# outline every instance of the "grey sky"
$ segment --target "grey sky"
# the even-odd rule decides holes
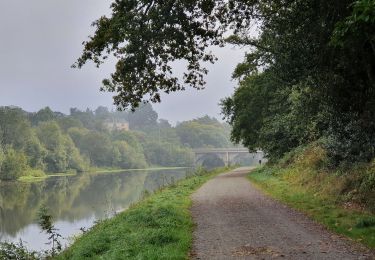
[[[90,24],[102,15],[109,13],[110,0],[0,0],[0,105],[17,105],[29,111],[35,111],[43,107],[48,106],[55,110],[67,113],[70,107],[77,107],[81,109],[92,108],[103,105],[113,108],[111,94],[100,92],[101,80],[112,72],[114,63],[107,64],[98,69],[93,65],[86,66],[81,70],[71,69],[70,66],[80,54],[82,48],[81,43],[92,31]],[[207,114],[218,117],[220,109],[217,105],[220,99],[231,94],[236,83],[229,80],[234,67],[243,58],[243,50],[215,49],[220,61],[210,67],[210,74],[206,77],[207,87],[202,91],[191,90],[163,96],[162,104],[154,105],[160,116],[174,122],[193,118]]]

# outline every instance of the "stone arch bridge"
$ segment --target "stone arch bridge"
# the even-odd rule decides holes
[[[240,157],[247,157],[251,159],[254,164],[258,164],[260,159],[262,163],[266,161],[264,157],[264,153],[261,151],[257,151],[252,153],[251,154],[247,148],[201,148],[197,149],[193,149],[195,156],[195,165],[202,165],[204,161],[207,156],[213,155],[217,157],[223,161],[226,166],[238,163]]]

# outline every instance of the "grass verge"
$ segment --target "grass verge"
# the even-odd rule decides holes
[[[79,238],[67,249],[63,253],[56,258],[59,259],[187,259],[192,242],[193,223],[189,209],[191,205],[190,195],[210,178],[219,173],[229,170],[228,168],[222,168],[209,172],[198,172],[192,177],[179,182],[172,186],[163,189],[149,196],[142,201],[111,219],[100,222]]]
[[[292,207],[305,213],[315,220],[321,223],[329,229],[337,233],[344,235],[365,245],[371,248],[375,248],[375,215],[365,211],[347,208],[343,207],[333,194],[321,193],[300,184],[303,182],[294,182],[290,179],[297,179],[297,173],[291,172],[293,169],[273,167],[266,166],[255,170],[247,177],[258,187],[263,190],[272,197]],[[333,181],[332,176],[329,181]]]

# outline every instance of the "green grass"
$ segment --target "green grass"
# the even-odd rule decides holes
[[[91,174],[104,174],[119,173],[124,172],[145,171],[152,171],[169,170],[173,170],[188,169],[192,167],[151,167],[153,168],[135,169],[119,169],[107,168],[109,169],[103,168],[94,168],[88,172],[86,173]],[[32,173],[28,172],[27,175],[18,178],[18,181],[25,182],[35,182],[42,181],[48,178],[53,177],[59,177],[74,176],[78,174],[76,173],[62,173],[46,174],[38,176],[34,176]]]
[[[190,211],[191,202],[190,195],[205,182],[215,175],[229,169],[219,169],[208,173],[200,174],[179,182],[174,185],[157,192],[120,214],[109,220],[105,220],[94,226],[91,230],[80,237],[66,250],[56,259],[188,259],[188,253],[191,247],[192,239],[193,224]]]
[[[139,171],[152,171],[167,170],[171,170],[188,169],[192,167],[150,167],[152,168],[134,169],[96,169],[91,172],[94,173],[100,174],[107,173],[116,173],[120,172]]]
[[[23,182],[35,182],[42,181],[48,178],[53,177],[59,177],[74,176],[77,174],[75,173],[56,173],[54,174],[47,174],[43,176],[32,176],[28,175],[20,177],[18,180],[18,181]]]
[[[375,215],[370,213],[357,210],[352,210],[344,208],[338,201],[336,196],[317,193],[290,181],[290,177],[284,178],[288,174],[287,170],[282,170],[277,168],[263,167],[250,173],[248,177],[255,185],[267,193],[272,197],[296,209],[305,213],[315,220],[321,223],[329,229],[339,234],[341,234],[366,245],[371,248],[375,248]]]

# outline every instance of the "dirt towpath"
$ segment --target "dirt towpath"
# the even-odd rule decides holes
[[[194,234],[194,240],[191,259],[317,259],[375,259],[375,255],[341,237],[333,234],[303,215],[266,196],[252,185],[245,177],[251,168],[241,168],[231,172],[219,175],[202,186],[193,196],[192,212],[194,221],[197,225]]]

